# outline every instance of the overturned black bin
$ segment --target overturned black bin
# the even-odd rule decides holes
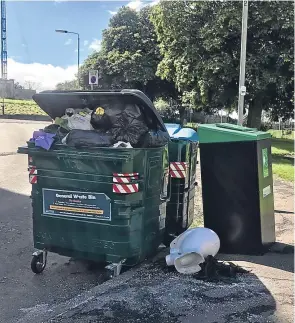
[[[253,254],[262,254],[275,240],[275,231],[274,208],[273,183],[271,155],[271,134],[231,124],[211,124],[209,125],[200,125],[198,131],[200,142],[200,154],[204,219],[204,226],[213,230],[218,234],[221,242],[221,252],[228,253]]]

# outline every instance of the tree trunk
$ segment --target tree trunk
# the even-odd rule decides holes
[[[254,99],[249,105],[249,108],[247,122],[247,127],[260,129],[261,125],[262,108],[263,108],[261,99],[257,98],[258,99]]]
[[[179,108],[180,124],[183,126],[184,125],[185,113],[185,107],[181,106]]]

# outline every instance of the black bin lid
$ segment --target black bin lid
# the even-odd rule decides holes
[[[137,105],[140,109],[146,121],[147,125],[150,129],[159,129],[166,132],[167,130],[161,117],[158,113],[150,99],[141,91],[133,89],[125,89],[123,90],[80,91],[44,91],[33,95],[33,99],[43,111],[49,115],[53,120],[57,117],[61,117],[64,115],[67,108],[85,108],[91,106],[100,104],[102,106],[107,103],[111,107],[112,104],[122,104],[120,105],[132,104]]]

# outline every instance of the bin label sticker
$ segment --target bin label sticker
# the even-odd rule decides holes
[[[271,189],[270,185],[266,187],[263,189],[263,198],[264,198],[270,194],[271,194]]]
[[[269,149],[266,148],[262,149],[262,153],[263,167],[263,174],[264,178],[268,177],[269,175],[269,169],[268,154],[268,150]]]
[[[47,189],[43,189],[43,214],[55,216],[59,216],[81,218],[85,218],[99,220],[111,221],[111,201],[109,197],[102,193],[95,193],[85,192],[71,191],[59,190]]]

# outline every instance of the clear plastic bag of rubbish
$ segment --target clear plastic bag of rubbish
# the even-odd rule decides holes
[[[68,146],[77,148],[88,147],[86,148],[108,147],[112,146],[114,142],[111,135],[106,133],[101,133],[94,130],[83,130],[77,129],[79,130],[73,130],[67,135],[65,140],[63,140],[63,144],[65,142]]]
[[[91,114],[82,115],[78,114],[73,114],[72,116],[68,118],[68,126],[70,130],[93,130],[93,128],[90,122],[91,118]]]
[[[93,130],[93,128],[90,122],[91,120],[91,116],[92,110],[91,110],[87,108],[83,109],[79,109],[67,108],[65,111],[65,115],[60,118],[56,118],[55,123],[58,124],[63,127],[70,130],[76,129],[83,130]]]

